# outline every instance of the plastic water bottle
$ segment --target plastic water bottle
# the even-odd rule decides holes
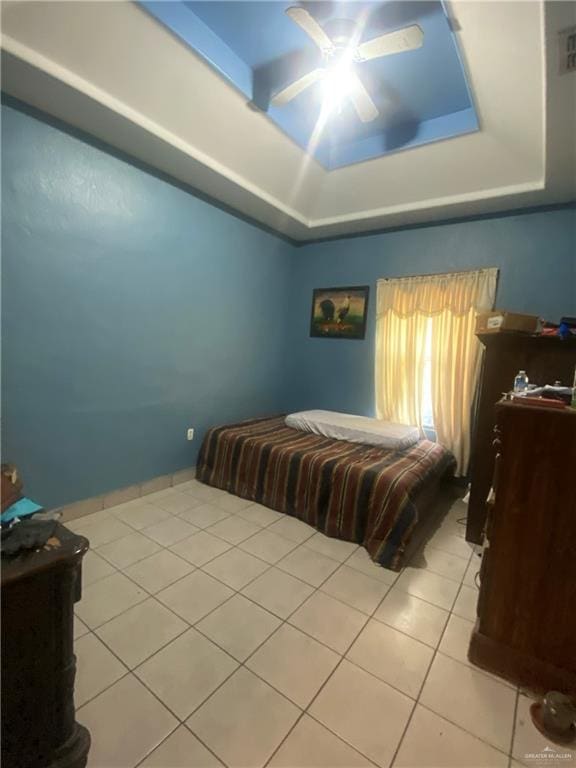
[[[529,381],[525,370],[520,370],[516,376],[514,380],[514,394],[524,394],[527,390]]]

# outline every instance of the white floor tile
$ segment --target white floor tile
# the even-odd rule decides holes
[[[241,549],[260,558],[271,564],[275,564],[287,554],[298,546],[295,542],[273,533],[265,529],[261,529],[258,533],[240,544]]]
[[[116,507],[114,507],[109,510],[113,515],[133,528],[139,530],[150,526],[169,518],[171,516],[169,512],[148,502],[139,499]]]
[[[299,706],[305,709],[339,661],[340,656],[288,624],[284,624],[266,641],[246,663],[248,667]]]
[[[142,601],[147,597],[147,593],[123,575],[117,572],[100,580],[84,589],[81,601],[76,604],[75,611],[79,618],[92,629],[97,627],[131,607]]]
[[[372,613],[390,588],[388,585],[361,572],[347,566],[343,564],[321,587],[322,591],[332,596],[358,610],[368,614]]]
[[[170,497],[174,496],[177,492],[176,487],[171,486],[145,495],[144,497],[140,497],[140,500],[146,500],[150,503],[156,504],[158,502]]]
[[[439,647],[440,652],[462,663],[469,665],[468,657],[467,655],[471,637],[474,627],[474,623],[456,615],[452,614],[449,619]]]
[[[349,662],[343,661],[326,684],[310,708],[310,714],[347,742],[382,768],[388,767],[399,743],[414,704],[412,700]]]
[[[262,527],[267,526],[283,518],[283,514],[258,503],[254,503],[238,511],[237,514],[245,519]]]
[[[318,588],[339,566],[339,562],[318,553],[303,546],[300,546],[287,555],[276,564],[278,568]]]
[[[234,660],[194,629],[190,629],[154,655],[135,670],[135,674],[181,719],[188,717],[238,666]]]
[[[379,580],[386,584],[391,585],[395,583],[399,574],[373,562],[365,548],[359,546],[345,562],[346,566],[350,567],[363,573],[371,577]]]
[[[315,592],[290,618],[290,623],[334,650],[338,653],[343,654],[357,636],[367,620],[366,615],[321,592]]]
[[[194,567],[190,564],[172,552],[163,549],[157,553],[125,569],[125,573],[152,595],[163,589],[192,571]]]
[[[239,549],[232,549],[203,566],[203,570],[212,575],[219,580],[236,590],[240,590],[259,575],[269,568],[268,564]]]
[[[114,573],[115,568],[92,550],[88,550],[82,560],[82,582],[83,588],[87,587],[99,580]]]
[[[462,585],[453,608],[453,612],[457,615],[469,620],[475,622],[477,617],[476,611],[479,593],[479,590],[474,587],[469,587],[465,585]]]
[[[189,537],[198,531],[197,527],[175,516],[171,516],[170,518],[147,528],[143,530],[143,533],[161,545],[167,547],[174,544],[179,541]]]
[[[215,524],[208,529],[209,533],[222,539],[233,545],[238,544],[261,530],[260,526],[241,517],[233,515]]]
[[[313,587],[275,568],[271,568],[242,590],[245,595],[278,616],[285,619],[297,609],[314,591]]]
[[[512,751],[512,755],[520,763],[527,766],[546,765],[552,768],[558,768],[562,765],[567,766],[574,766],[576,762],[576,744],[564,746],[553,743],[540,733],[537,728],[533,725],[530,713],[530,706],[535,700],[521,693],[518,699],[514,740]],[[546,749],[553,750],[556,754],[547,754]]]
[[[73,629],[73,636],[74,640],[76,640],[88,633],[90,631],[88,627],[74,614]]]
[[[449,530],[440,528],[430,539],[428,544],[435,548],[439,549],[451,554],[459,556],[468,560],[472,551],[472,545],[465,540],[462,536],[452,534]]]
[[[267,528],[272,532],[289,539],[297,543],[302,543],[314,535],[315,529],[298,519],[284,514],[282,518]]]
[[[435,648],[438,644],[449,616],[447,611],[432,604],[413,596],[394,586],[386,596],[374,615],[376,619],[405,633]]]
[[[204,529],[230,517],[230,513],[226,512],[213,504],[207,503],[203,503],[179,514],[178,517],[193,525],[199,529]]]
[[[418,705],[414,713],[394,763],[394,768],[507,768],[508,756],[428,710]]]
[[[456,582],[426,570],[407,568],[401,575],[398,580],[396,586],[400,589],[446,610],[450,610],[455,600],[460,586]]]
[[[157,506],[165,510],[174,515],[179,514],[198,505],[193,501],[191,501],[190,496],[186,494],[178,492],[169,488],[168,490],[159,492],[159,495],[151,494],[149,498],[154,496],[153,503]]]
[[[123,569],[134,563],[147,557],[160,550],[160,546],[155,542],[137,532],[134,532],[125,537],[101,546],[97,551],[99,555],[116,567]]]
[[[269,763],[270,768],[373,768],[373,764],[309,716],[305,715],[298,723]]]
[[[207,485],[197,480],[192,480],[183,491],[195,498],[204,502],[208,502],[220,496],[223,492],[217,489]]]
[[[216,497],[214,503],[228,513],[235,514],[248,507],[254,502],[252,500],[248,500],[232,494],[223,494]]]
[[[187,629],[188,625],[168,609],[153,598],[149,598],[98,628],[96,633],[131,670]]]
[[[173,716],[131,673],[77,711],[77,720],[89,729],[91,737],[91,744],[88,760],[88,768],[133,768],[168,736],[179,723]]]
[[[416,556],[422,559],[425,565],[423,565],[426,569],[457,582],[460,583],[464,576],[468,563],[468,558],[463,558],[453,554],[448,553],[428,545],[422,554]]]
[[[86,537],[89,541],[91,549],[95,549],[102,545],[124,537],[134,532],[133,529],[111,515],[107,514],[89,522],[88,518],[93,518],[94,514],[78,520],[77,526],[72,527],[72,524],[67,524],[67,527],[82,536]],[[94,515],[102,515],[99,512]]]
[[[305,546],[317,552],[340,562],[344,561],[354,552],[358,549],[358,545],[354,543],[327,536],[320,532],[317,532],[305,542]]]
[[[65,525],[70,531],[84,535],[81,530],[94,523],[99,523],[103,521],[109,521],[111,516],[111,509],[102,509],[88,515],[84,515],[78,518],[73,519],[65,523]]]
[[[240,595],[236,595],[211,613],[196,625],[199,630],[239,661],[243,661],[278,628],[281,622],[277,617]]]
[[[458,519],[464,519],[466,512],[462,514],[455,514],[451,513],[447,514],[443,521],[441,523],[436,532],[441,532],[446,535],[450,535],[464,539],[466,531],[466,525],[458,522]]]
[[[434,652],[430,647],[378,621],[371,620],[362,631],[346,655],[347,659],[413,698],[417,699]]]
[[[180,726],[156,749],[149,756],[144,762],[140,764],[139,768],[220,768],[222,764],[189,730],[186,726]]]
[[[481,739],[507,753],[511,744],[512,726],[515,701],[515,693],[512,689],[465,665],[451,659],[441,654],[437,654],[430,670],[420,699],[420,703]]]
[[[192,731],[231,768],[259,768],[264,765],[297,720],[301,711],[290,702],[246,669],[241,668],[186,722]]]
[[[233,594],[232,590],[203,572],[198,570],[187,576],[163,590],[156,595],[159,600],[190,624],[194,624],[227,599]]]
[[[170,547],[171,551],[198,567],[203,565],[231,548],[229,543],[213,535],[206,531],[200,531]]]
[[[77,667],[74,696],[74,701],[77,708],[100,693],[127,673],[127,669],[94,634],[89,633],[75,642],[74,649],[77,660]]]

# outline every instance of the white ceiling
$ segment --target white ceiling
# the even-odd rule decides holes
[[[576,73],[558,75],[557,31],[576,23],[576,2],[456,0],[448,6],[460,29],[458,36],[481,124],[480,132],[431,144],[328,172],[289,139],[262,114],[249,110],[244,97],[202,60],[138,6],[129,2],[2,2],[3,89],[14,96],[81,129],[285,235],[297,241],[576,199]]]

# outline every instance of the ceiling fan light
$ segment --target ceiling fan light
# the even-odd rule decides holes
[[[343,102],[349,95],[354,85],[352,66],[347,62],[339,62],[328,68],[322,81],[323,97],[323,107],[330,112],[341,108]]]

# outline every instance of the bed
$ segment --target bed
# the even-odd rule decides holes
[[[300,519],[329,536],[362,544],[374,561],[391,570],[401,569],[410,542],[427,517],[441,480],[452,472],[454,461],[452,454],[437,443],[423,440],[410,448],[399,451],[339,440],[287,427],[284,416],[251,420],[210,429],[204,438],[197,465],[197,480]]]

